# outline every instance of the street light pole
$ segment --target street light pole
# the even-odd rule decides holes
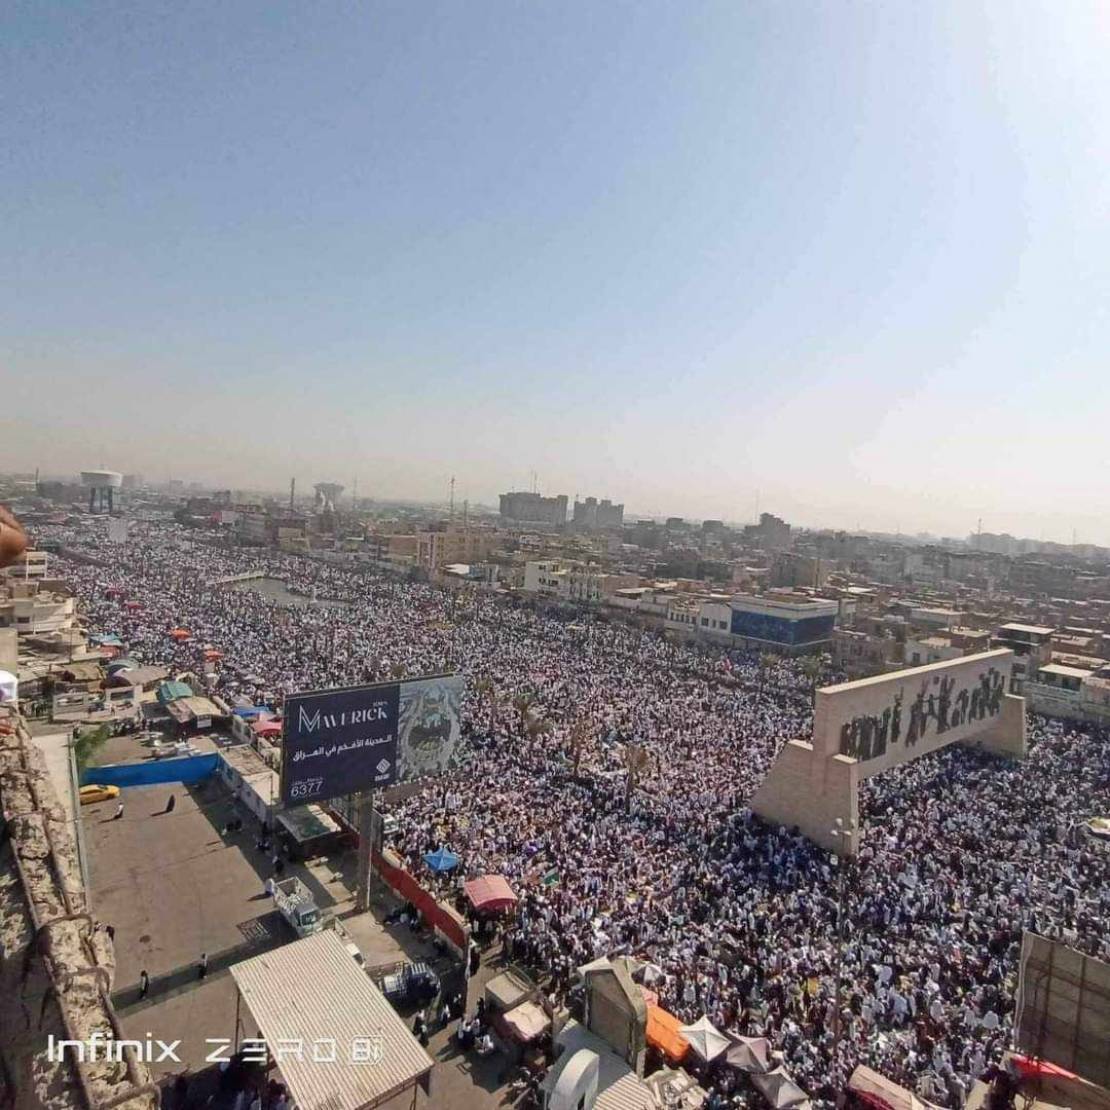
[[[846,926],[848,888],[848,872],[854,848],[854,837],[857,830],[854,826],[845,826],[843,819],[838,817],[831,834],[846,850],[843,855],[838,855],[839,880],[838,885],[837,953],[835,971],[832,1059],[832,1070],[835,1077],[842,1035],[843,981],[843,968],[847,938]]]

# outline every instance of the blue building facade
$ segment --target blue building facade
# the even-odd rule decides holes
[[[790,617],[732,609],[730,633],[737,636],[785,645],[794,646],[830,640],[835,622],[835,615],[822,615]]]

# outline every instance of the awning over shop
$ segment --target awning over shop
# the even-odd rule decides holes
[[[517,897],[503,875],[487,875],[464,883],[464,892],[473,907],[481,911],[496,911],[510,908],[516,904]]]
[[[362,968],[352,959],[336,931],[327,930],[231,966],[231,974],[261,1036],[271,1045],[303,1044],[303,1053],[284,1052],[278,1067],[298,1110],[370,1110],[421,1084],[427,1091],[434,1062]],[[362,1062],[350,1062],[353,1051],[362,1053]],[[323,1041],[326,1047],[322,1053],[312,1049]],[[337,1052],[331,1059],[331,1045]]]
[[[339,824],[319,807],[311,804],[284,811],[277,815],[277,822],[300,844],[307,843],[320,837],[339,834],[341,830]]]
[[[848,1083],[848,1088],[866,1103],[878,1110],[934,1110],[933,1104],[918,1098],[914,1093],[890,1080],[866,1066],[860,1065],[853,1072]]]
[[[164,706],[178,699],[192,696],[193,691],[188,685],[182,682],[168,681],[160,685],[157,692],[157,698]]]
[[[648,1016],[646,1034],[647,1042],[658,1050],[672,1063],[679,1063],[689,1050],[689,1043],[681,1033],[681,1020],[659,1006],[648,1004],[647,1008]]]

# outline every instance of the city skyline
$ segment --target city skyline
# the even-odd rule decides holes
[[[74,471],[101,463],[160,480],[185,473],[221,487],[357,478],[363,495],[440,502],[454,473],[457,499],[492,503],[514,487],[613,498],[639,513],[750,520],[759,506],[805,526],[964,536],[976,531],[1110,545],[1103,425],[1110,385],[1102,364],[1110,335],[1106,163],[1110,134],[1105,15],[1097,4],[944,4],[911,9],[646,5],[634,9],[581,4],[513,9],[379,4],[363,10],[111,4],[85,11],[20,7],[5,17],[6,260],[0,309],[0,470]]]

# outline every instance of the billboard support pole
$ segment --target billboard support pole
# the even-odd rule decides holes
[[[359,795],[359,841],[355,908],[357,912],[366,912],[369,908],[370,883],[372,871],[372,843],[374,806],[373,801],[374,789],[365,789]]]

